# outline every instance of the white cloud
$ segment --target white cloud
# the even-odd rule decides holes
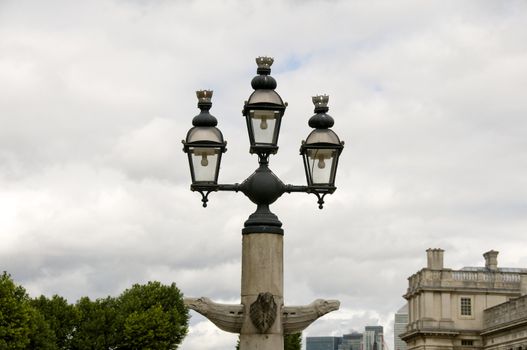
[[[240,228],[254,206],[238,193],[213,193],[208,208],[203,210],[198,193],[190,193],[187,162],[180,143],[197,112],[194,89],[214,88],[213,110],[228,143],[220,177],[222,182],[240,182],[256,168],[256,157],[250,156],[241,107],[251,92],[250,80],[255,73],[254,57],[264,54],[275,56],[273,71],[281,96],[289,102],[280,137],[280,152],[271,161],[271,167],[285,182],[301,184],[305,181],[298,148],[309,132],[306,120],[312,115],[311,94],[330,93],[330,113],[335,119],[335,130],[346,142],[337,177],[338,192],[326,198],[326,209],[318,211],[314,195],[286,194],[273,208],[285,225],[285,299],[290,304],[304,304],[320,297],[341,299],[343,309],[313,324],[304,335],[339,334],[377,322],[384,325],[389,344],[393,312],[402,306],[407,277],[425,264],[425,248],[444,247],[446,266],[483,265],[481,253],[492,248],[500,251],[501,266],[527,266],[527,260],[520,248],[526,228],[527,103],[523,95],[527,80],[526,3],[519,1],[364,2],[354,1],[116,1],[73,2],[58,0],[43,2],[29,0],[0,2],[0,239],[0,261],[7,270],[34,295],[59,293],[73,301],[81,296],[116,295],[131,284],[156,279],[168,283],[174,280],[186,294],[234,302],[239,299]],[[181,347],[185,350],[203,349],[203,336],[212,349],[233,349],[236,337],[219,331],[198,315],[193,316],[191,332]]]

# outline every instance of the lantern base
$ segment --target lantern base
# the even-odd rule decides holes
[[[242,230],[242,234],[261,233],[271,233],[283,235],[282,223],[275,214],[270,211],[269,205],[265,204],[259,204],[256,211],[249,216],[248,220],[246,220],[244,224],[245,228]]]
[[[272,154],[276,154],[279,148],[280,147],[272,145],[264,144],[255,144],[257,145],[252,145],[249,150],[251,154],[258,154],[261,158],[265,158],[266,159]]]

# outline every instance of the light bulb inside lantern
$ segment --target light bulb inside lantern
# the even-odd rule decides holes
[[[325,165],[324,157],[319,157],[318,163],[317,165],[319,169],[324,169],[326,164]]]
[[[207,158],[207,155],[206,154],[202,154],[201,165],[205,167],[208,166],[209,162]]]
[[[260,125],[260,129],[265,130],[268,128],[268,124],[266,119],[264,118],[262,118],[261,121]]]

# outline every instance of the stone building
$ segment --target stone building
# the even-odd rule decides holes
[[[447,350],[451,349],[516,350],[521,346],[523,350],[527,349],[527,341],[525,297],[520,296],[527,294],[527,269],[513,268],[499,268],[497,262],[498,251],[491,251],[484,253],[485,267],[467,267],[457,270],[443,267],[443,249],[427,249],[427,266],[410,277],[408,290],[404,296],[408,303],[409,323],[406,330],[400,337],[407,343],[408,350]]]
[[[527,294],[519,298],[514,299],[502,304],[489,308],[484,311],[483,328],[481,335],[482,336],[485,350],[523,350],[527,349]]]

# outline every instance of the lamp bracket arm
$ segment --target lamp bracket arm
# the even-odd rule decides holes
[[[309,193],[309,187],[307,186],[299,185],[295,185],[287,184],[286,186],[285,184],[284,192],[289,193],[296,192],[300,192]]]
[[[218,190],[221,191],[232,191],[236,192],[240,191],[240,184],[238,183],[234,183],[236,184],[218,184]]]
[[[310,194],[311,193],[317,196],[318,200],[319,209],[323,209],[324,202],[324,198],[327,194],[331,194],[335,191],[336,187],[331,187],[319,188],[312,186],[303,186],[287,184],[284,188],[284,192],[290,193],[295,192],[302,192]]]
[[[191,184],[191,191],[195,191],[200,193],[203,199],[201,199],[203,207],[207,207],[208,199],[209,194],[213,192],[220,191],[233,191],[238,192],[240,189],[240,185],[237,183],[233,184]]]

